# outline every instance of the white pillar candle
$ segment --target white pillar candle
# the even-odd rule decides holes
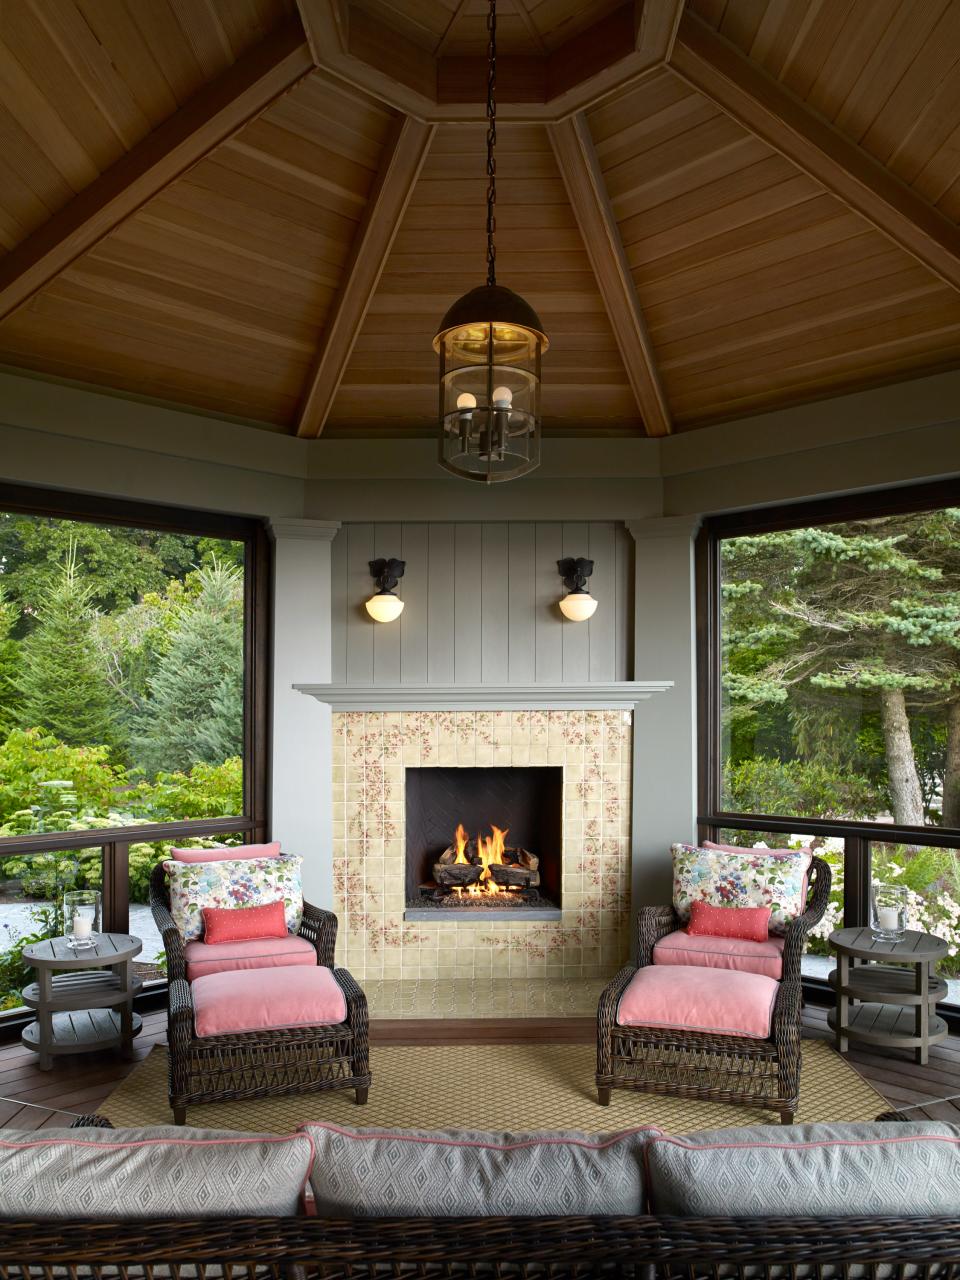
[[[92,933],[92,918],[85,914],[76,913],[73,918],[73,937],[80,939],[86,939],[90,937]]]
[[[878,924],[881,929],[890,932],[894,932],[900,929],[899,913],[897,908],[892,906],[879,907],[878,914]]]

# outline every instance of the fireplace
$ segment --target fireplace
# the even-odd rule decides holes
[[[560,915],[562,887],[561,871],[563,768],[547,766],[470,768],[406,768],[406,919],[435,919],[438,912],[475,916],[482,913],[516,913],[524,918],[554,919]]]

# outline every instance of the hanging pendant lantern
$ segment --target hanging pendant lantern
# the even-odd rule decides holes
[[[540,399],[541,357],[550,345],[535,310],[516,293],[496,283],[495,259],[496,143],[496,0],[489,0],[488,24],[487,173],[487,283],[463,295],[448,310],[432,343],[439,356],[439,397],[440,463],[446,470],[464,478],[489,483],[512,479],[535,469],[540,464]]]

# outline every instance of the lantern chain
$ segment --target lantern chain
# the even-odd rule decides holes
[[[496,135],[496,0],[490,0],[487,20],[488,40],[488,67],[486,112],[487,118],[487,159],[486,170],[488,179],[486,232],[487,236],[487,286],[496,285],[496,254],[495,241],[496,219],[495,213],[496,197],[496,162],[495,157]]]

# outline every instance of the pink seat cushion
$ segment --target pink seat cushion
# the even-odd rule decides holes
[[[317,955],[314,945],[304,938],[289,934],[281,938],[261,939],[213,944],[197,941],[187,942],[184,947],[187,964],[187,979],[191,982],[206,975],[231,971],[296,966],[317,966]]]
[[[685,930],[677,930],[664,937],[653,947],[653,965],[682,965],[754,973],[777,980],[782,978],[782,957],[785,940],[783,936],[769,936],[765,941],[759,942],[736,938],[691,935]]]
[[[618,1002],[617,1023],[622,1026],[655,1026],[760,1039],[769,1038],[772,1012],[779,984],[771,978],[756,974],[686,966],[653,965],[639,969]]]
[[[278,968],[213,973],[196,979],[191,985],[195,1014],[195,1028],[198,1038],[299,1026],[317,1026],[342,1023],[346,1017],[346,1000],[329,967],[298,968],[290,973]]]

